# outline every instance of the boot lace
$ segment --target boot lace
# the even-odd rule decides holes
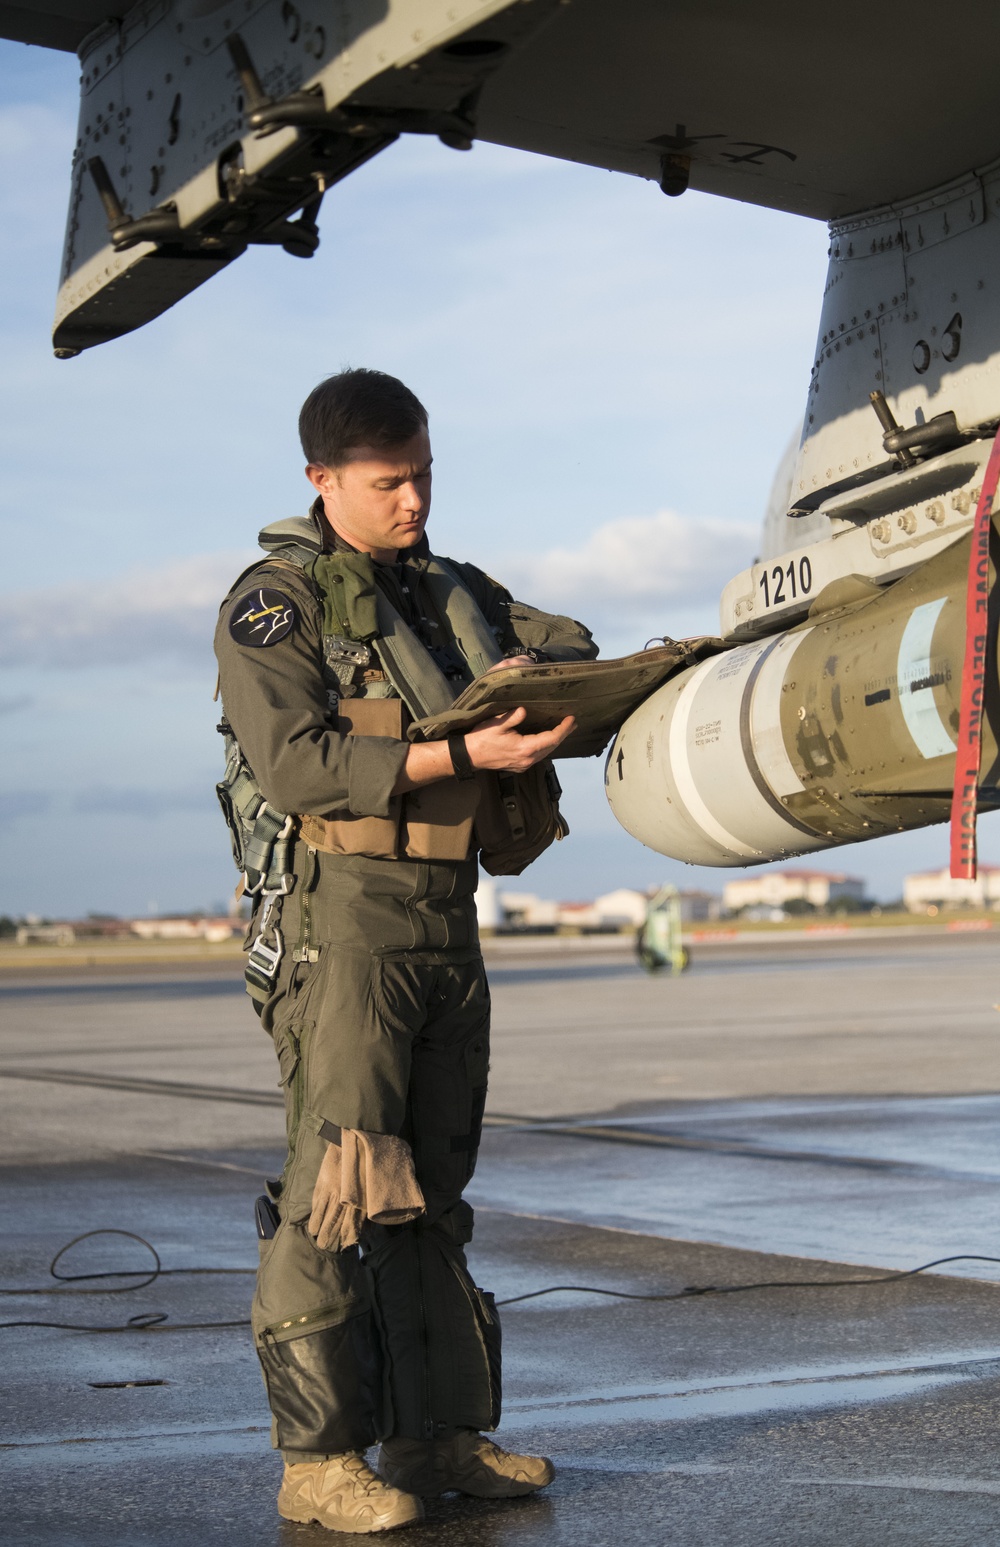
[[[476,1433],[469,1446],[470,1453],[482,1462],[488,1463],[493,1462],[502,1467],[505,1464],[514,1462],[518,1459],[481,1433]]]
[[[352,1478],[358,1491],[365,1497],[386,1490],[386,1485],[369,1467],[362,1456],[358,1454],[353,1454],[343,1459],[343,1468]]]

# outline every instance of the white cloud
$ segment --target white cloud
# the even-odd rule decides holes
[[[652,516],[625,518],[603,524],[575,547],[559,546],[541,552],[496,553],[485,566],[520,599],[540,608],[581,618],[599,636],[646,633],[686,634],[694,628],[712,629],[717,599],[725,583],[752,559],[757,534],[752,527],[716,518],[692,518],[666,509]],[[162,568],[140,567],[99,581],[82,581],[41,590],[9,594],[1,600],[0,663],[9,667],[85,668],[161,657],[203,663],[208,659],[219,604],[241,569],[254,560],[254,552],[230,550],[171,561]],[[695,612],[709,621],[691,624]]]
[[[67,668],[130,663],[157,655],[201,661],[210,656],[213,630],[220,602],[239,572],[254,560],[254,552],[230,551],[171,561],[161,568],[140,568],[98,581],[81,581],[40,590],[10,593],[0,599],[0,665]]]
[[[524,553],[513,559],[498,559],[494,570],[519,598],[545,609],[581,617],[594,631],[651,628],[656,632],[672,632],[671,617],[714,606],[725,583],[753,559],[756,531],[743,524],[716,518],[691,518],[666,509],[653,516],[627,518],[605,523],[574,548],[562,546],[535,554]]]

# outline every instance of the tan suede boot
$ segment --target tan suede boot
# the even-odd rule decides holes
[[[349,1452],[319,1462],[287,1463],[277,1502],[278,1512],[283,1518],[304,1523],[315,1521],[330,1530],[360,1534],[384,1531],[416,1523],[424,1518],[424,1509],[419,1499],[384,1482],[367,1465],[362,1454]]]
[[[463,1430],[448,1440],[416,1441],[403,1438],[391,1438],[382,1443],[376,1461],[376,1469],[384,1481],[411,1494],[432,1497],[448,1491],[456,1491],[483,1498],[504,1498],[525,1495],[550,1484],[555,1476],[554,1466],[548,1458],[509,1453],[483,1435],[471,1430]]]

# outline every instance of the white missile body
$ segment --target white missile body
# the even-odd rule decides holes
[[[797,633],[742,646],[686,670],[649,698],[626,722],[613,746],[607,764],[606,789],[615,817],[630,833],[652,849],[695,865],[737,866],[828,847],[830,840],[791,817],[780,801],[804,788],[784,748],[779,713],[782,683],[793,658],[808,634]]]
[[[618,822],[648,847],[693,864],[745,867],[946,819],[954,770],[965,637],[965,596],[969,536],[883,589],[858,575],[828,588],[807,620],[789,630],[724,649],[671,678],[625,721],[610,751],[605,775],[608,798]],[[1000,704],[995,667],[987,678],[982,770],[984,802],[997,783]]]

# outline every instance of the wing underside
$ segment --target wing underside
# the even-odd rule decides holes
[[[943,26],[939,5],[911,0],[903,23],[898,7],[845,0],[836,7],[805,7],[793,0],[662,0],[567,0],[544,28],[498,64],[483,95],[478,125],[483,138],[656,179],[663,153],[691,158],[691,186],[828,220],[910,195],[993,159],[1000,148],[994,124],[994,43],[1000,41],[1000,14],[990,0],[967,0],[956,26]],[[0,5],[0,37],[72,52],[101,24],[156,11],[174,28],[208,23],[216,34],[237,27],[249,10],[297,11],[279,0],[249,7],[234,0],[146,0],[132,7],[103,0],[58,0],[57,4]],[[430,42],[436,19],[433,0],[389,0],[373,5],[327,0],[324,8],[342,31],[396,23],[412,45],[428,20]],[[540,0],[515,0],[515,5],[450,8],[454,11],[543,10]]]
[[[830,221],[900,200],[979,169],[1000,155],[993,105],[995,43],[1000,42],[1000,11],[988,0],[968,0],[955,26],[943,26],[939,7],[915,0],[905,10],[865,0],[844,0],[836,7],[803,7],[798,0],[502,0],[149,0],[113,11],[106,0],[58,0],[58,4],[0,6],[0,33],[15,40],[80,50],[83,73],[80,126],[57,332],[68,352],[139,325],[257,241],[286,241],[288,218],[403,132],[438,133],[457,148],[475,137],[662,182],[666,192],[692,188]],[[309,251],[310,233],[300,230],[289,250]]]
[[[121,13],[124,7],[111,4],[106,0],[60,0],[59,4],[0,4],[0,37],[17,42],[71,52],[76,51],[82,41],[95,27]]]

